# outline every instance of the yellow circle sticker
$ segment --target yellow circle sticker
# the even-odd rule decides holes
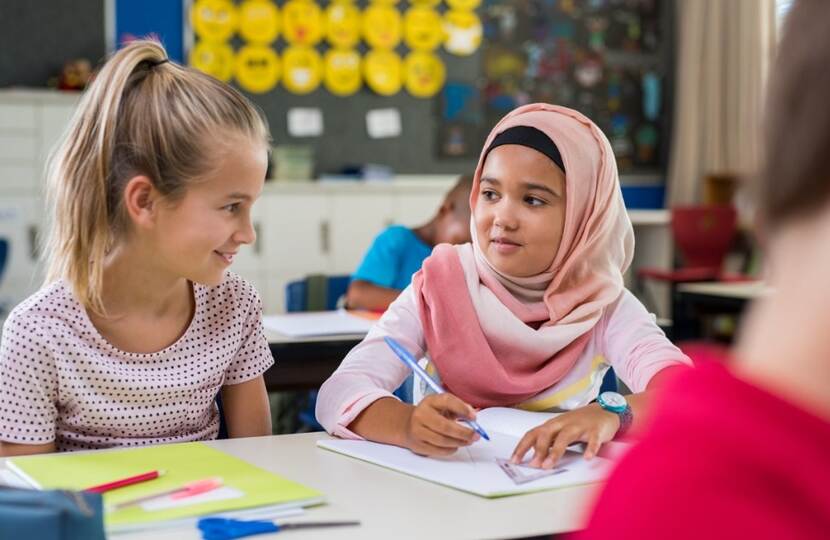
[[[396,4],[400,1],[398,0],[369,0],[369,4],[373,4],[391,6]]]
[[[431,8],[426,6],[415,6],[406,11],[404,18],[404,40],[407,46],[413,50],[419,50],[430,51],[435,49],[443,40],[442,19],[438,12]]]
[[[357,92],[362,87],[362,81],[360,68],[361,62],[360,55],[354,50],[341,50],[331,49],[325,54],[324,61],[325,70],[324,79],[324,83],[327,89],[333,94],[339,96],[348,96]]]
[[[245,0],[239,7],[239,32],[242,38],[251,43],[270,44],[278,37],[280,21],[280,14],[276,5],[269,0]]]
[[[414,6],[419,6],[434,7],[439,4],[441,0],[410,0],[410,3]]]
[[[404,63],[404,71],[405,85],[408,92],[415,97],[426,98],[434,96],[444,85],[446,73],[445,66],[437,55],[430,52],[415,51],[406,56]]]
[[[447,51],[455,55],[466,56],[471,54],[476,51],[480,44],[482,39],[482,25],[477,15],[473,11],[455,10],[450,10],[444,14],[444,25],[445,39],[444,46]]]
[[[451,9],[458,10],[473,10],[481,4],[481,0],[446,0],[446,2]]]
[[[363,60],[364,75],[367,85],[371,89],[378,94],[386,96],[394,95],[399,92],[402,85],[402,66],[401,60],[398,54],[392,51],[384,49],[375,49],[367,53]]]
[[[200,41],[189,51],[189,65],[215,78],[224,82],[228,82],[232,77],[234,68],[234,53],[232,48],[225,43],[214,43],[207,41]]]
[[[322,39],[323,33],[323,17],[319,6],[313,0],[290,0],[282,7],[283,19],[283,34],[287,42],[293,45],[314,45]]]
[[[275,51],[266,45],[248,45],[241,48],[237,54],[236,63],[236,80],[243,89],[253,93],[262,93],[272,90],[280,79],[280,63],[279,58]]]
[[[361,14],[359,9],[349,1],[339,0],[331,3],[326,10],[325,15],[325,19],[326,33],[329,43],[336,47],[344,49],[352,48],[357,45],[360,39],[361,27]]]
[[[367,7],[363,14],[363,20],[362,22],[364,38],[368,45],[375,48],[391,49],[398,45],[401,39],[401,20],[400,13],[393,7],[386,5],[376,3]]]
[[[283,85],[289,91],[295,94],[306,94],[316,89],[320,84],[322,77],[322,63],[319,53],[311,47],[299,46],[290,46],[283,51]]]
[[[234,4],[229,0],[198,0],[192,5],[190,14],[191,23],[197,36],[205,41],[222,42],[227,40],[235,33],[237,26],[237,10]]]

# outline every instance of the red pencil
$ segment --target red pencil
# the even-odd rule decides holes
[[[130,485],[154,479],[162,475],[165,471],[160,471],[154,470],[141,474],[102,484],[90,487],[83,491],[94,493],[102,493]]]

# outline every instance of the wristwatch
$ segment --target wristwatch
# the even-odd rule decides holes
[[[620,426],[615,436],[621,436],[625,434],[631,426],[633,419],[633,415],[631,409],[624,396],[616,392],[607,391],[598,396],[597,401],[601,408],[605,410],[619,415]]]

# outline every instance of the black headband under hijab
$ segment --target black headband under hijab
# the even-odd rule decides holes
[[[560,153],[554,142],[544,133],[536,128],[528,126],[514,126],[498,134],[493,140],[485,153],[485,157],[493,149],[499,146],[511,144],[519,145],[531,148],[547,156],[565,173],[565,167]]]

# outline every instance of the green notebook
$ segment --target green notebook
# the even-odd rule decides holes
[[[64,488],[77,490],[154,470],[164,470],[165,474],[156,479],[113,490],[104,494],[104,504],[109,505],[180,487],[190,482],[215,477],[222,478],[224,493],[237,492],[235,497],[178,507],[149,511],[137,505],[106,513],[105,520],[108,529],[132,528],[138,525],[264,506],[308,506],[323,502],[322,493],[267,471],[201,443],[184,443],[100,452],[53,454],[12,458],[7,461],[7,466],[34,487],[42,489]]]

